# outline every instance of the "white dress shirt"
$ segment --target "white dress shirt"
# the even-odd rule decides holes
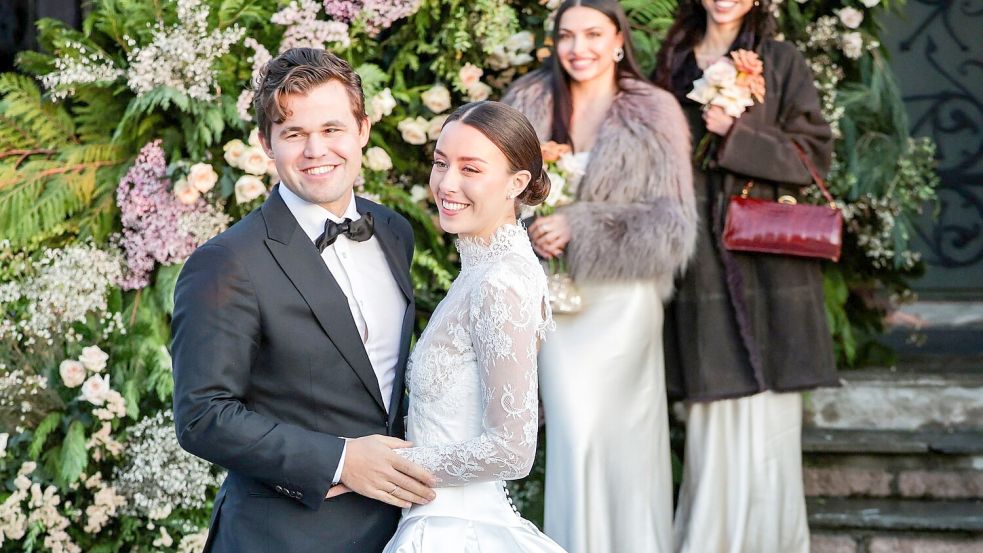
[[[391,271],[376,235],[363,242],[356,242],[340,234],[333,244],[325,248],[321,255],[328,269],[347,298],[350,311],[376,376],[385,408],[389,411],[400,347],[403,316],[408,304]],[[339,223],[346,219],[356,220],[360,218],[353,194],[343,217],[337,217],[325,208],[302,199],[281,183],[278,189],[284,202],[312,243],[323,233],[326,219]],[[347,443],[334,477],[334,483],[339,482],[345,458]]]

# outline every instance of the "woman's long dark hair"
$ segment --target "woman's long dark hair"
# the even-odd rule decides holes
[[[570,78],[563,68],[555,49],[559,41],[560,23],[565,12],[572,7],[586,7],[599,11],[609,18],[624,38],[624,58],[616,64],[616,79],[631,78],[641,81],[647,81],[636,61],[629,22],[623,9],[617,0],[567,0],[557,9],[552,36],[554,50],[550,65],[553,100],[553,119],[551,133],[552,140],[561,143],[572,144],[570,133],[570,126],[573,109],[570,87]]]
[[[682,0],[677,8],[676,17],[665,38],[657,58],[656,68],[651,79],[657,86],[673,92],[672,78],[692,50],[703,37],[706,31],[707,13],[700,0]],[[776,24],[770,10],[770,0],[758,0],[759,5],[755,6],[744,16],[741,29],[730,49],[741,49],[756,50],[761,43],[774,35]]]

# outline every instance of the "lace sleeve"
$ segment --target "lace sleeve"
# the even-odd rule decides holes
[[[485,280],[472,291],[467,316],[472,343],[478,366],[483,404],[482,433],[474,438],[460,443],[437,446],[423,446],[397,450],[399,454],[423,466],[438,478],[440,486],[454,486],[477,482],[518,479],[529,474],[535,455],[538,426],[538,390],[537,361],[538,343],[550,322],[547,301],[537,279],[525,278],[508,270]]]

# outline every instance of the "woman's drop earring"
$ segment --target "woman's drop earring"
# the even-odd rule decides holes
[[[615,49],[613,54],[613,58],[615,62],[619,62],[623,60],[625,55],[625,53],[623,48],[619,46]]]

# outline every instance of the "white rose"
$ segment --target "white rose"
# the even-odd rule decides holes
[[[397,104],[390,89],[388,87],[371,98],[368,107],[368,114],[372,122],[378,122],[384,117],[390,115]]]
[[[429,121],[427,133],[429,140],[436,141],[440,133],[445,122],[449,116],[447,115],[441,115],[433,118]]]
[[[861,0],[861,2],[864,6],[868,8],[872,8],[879,4],[880,0]]]
[[[845,27],[852,29],[858,28],[862,22],[864,18],[863,12],[851,7],[847,7],[841,9],[836,12],[840,20]]]
[[[256,176],[252,175],[244,175],[239,178],[235,184],[234,188],[237,205],[249,202],[259,197],[266,192],[266,187],[262,180]]]
[[[451,104],[451,99],[450,92],[444,85],[437,85],[424,92],[421,96],[422,102],[428,109],[434,113],[440,113],[450,108]]]
[[[549,194],[543,203],[548,206],[552,207],[556,207],[564,196],[565,179],[560,174],[550,171],[547,174],[550,180],[550,190]]]
[[[851,59],[859,59],[863,53],[863,39],[861,33],[856,31],[844,33],[841,38],[841,47],[845,56]]]
[[[427,143],[427,131],[429,124],[427,120],[421,117],[407,118],[399,122],[397,128],[401,133],[403,140],[410,144],[417,145],[421,145]]]
[[[234,139],[223,146],[224,154],[224,158],[230,166],[238,168],[240,159],[248,146],[238,139]]]
[[[371,147],[366,152],[364,158],[364,163],[367,168],[374,171],[389,171],[393,166],[391,158],[385,150],[379,147]]]
[[[533,56],[528,53],[515,53],[509,55],[509,64],[512,66],[517,67],[525,65],[534,61]]]
[[[93,375],[86,380],[82,385],[81,392],[81,398],[95,405],[102,405],[105,401],[110,388],[109,381],[109,375],[104,375],[101,377],[97,375]]]
[[[509,67],[509,58],[505,51],[504,47],[500,46],[493,49],[486,59],[486,63],[492,70],[501,70]]]
[[[530,31],[521,31],[513,35],[505,42],[505,49],[514,52],[523,52],[527,53],[533,50],[535,43],[535,37]]]
[[[421,185],[413,185],[410,190],[410,196],[413,202],[419,203],[420,202],[429,200],[430,196],[430,192],[429,189]]]
[[[253,147],[262,147],[259,139],[259,128],[253,128],[250,133],[248,137],[248,144]]]
[[[174,184],[173,193],[180,203],[187,205],[193,205],[200,197],[201,193],[184,178],[181,178]]]
[[[83,348],[79,361],[91,372],[101,372],[106,366],[109,356],[109,355],[97,346],[91,346]]]
[[[470,101],[474,102],[486,100],[491,94],[492,90],[490,86],[479,81],[476,85],[468,89],[468,97]]]
[[[460,69],[458,74],[461,85],[465,91],[478,83],[483,74],[483,70],[480,68],[470,63],[467,63]]]
[[[575,190],[586,171],[587,164],[589,163],[589,155],[586,151],[576,153],[568,153],[561,156],[556,163],[556,167],[565,174],[569,190]]]
[[[65,386],[69,388],[74,388],[79,386],[84,382],[86,374],[85,366],[82,362],[74,360],[63,360],[59,367],[59,374]]]
[[[702,78],[706,80],[709,85],[716,86],[723,86],[733,83],[737,76],[737,70],[733,63],[728,58],[722,58],[705,69]]]
[[[250,147],[243,154],[240,160],[240,166],[245,172],[259,176],[267,173],[268,161],[270,158],[266,155],[265,151],[260,148]]]
[[[9,433],[3,432],[5,433],[0,433],[0,460],[6,456],[6,449],[9,437]]]
[[[733,117],[740,117],[748,107],[754,104],[749,92],[745,89],[734,86],[721,88],[719,94],[711,100],[710,105],[721,107],[728,116]]]
[[[204,163],[198,163],[191,166],[187,178],[188,182],[201,193],[205,193],[211,190],[218,181],[218,175],[210,164]]]
[[[686,97],[696,102],[704,105],[710,102],[717,93],[716,87],[710,85],[705,77],[702,77],[693,82],[694,89],[688,93]]]

